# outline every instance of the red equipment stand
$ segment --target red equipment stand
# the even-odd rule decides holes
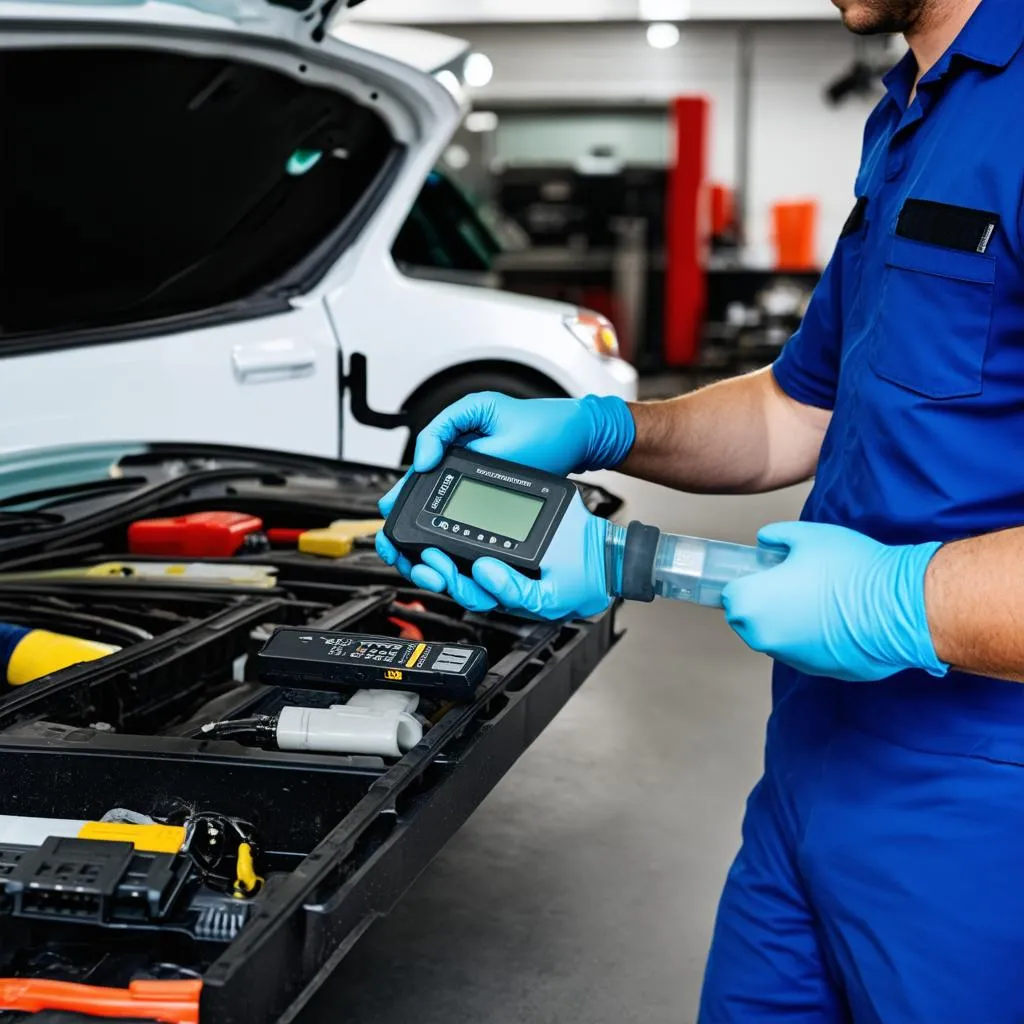
[[[664,358],[667,367],[685,367],[694,365],[699,358],[700,335],[707,304],[706,259],[709,227],[708,220],[706,179],[710,121],[710,102],[704,97],[679,97],[672,102],[675,130],[675,159],[668,175],[666,241]]]

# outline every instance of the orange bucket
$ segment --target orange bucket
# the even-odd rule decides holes
[[[817,270],[816,242],[819,213],[818,203],[814,200],[779,202],[773,205],[772,211],[776,252],[776,270],[790,272]]]

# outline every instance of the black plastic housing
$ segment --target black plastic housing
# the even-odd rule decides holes
[[[137,851],[131,843],[51,837],[38,848],[0,846],[0,891],[9,902],[11,916],[56,921],[72,918],[77,922],[110,925],[153,925],[160,921],[186,881],[184,859],[175,855]]]

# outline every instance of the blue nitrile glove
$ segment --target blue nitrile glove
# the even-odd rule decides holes
[[[442,411],[417,437],[413,470],[426,473],[438,465],[449,447],[456,443],[469,449],[561,475],[617,466],[626,458],[635,440],[635,423],[626,402],[616,397],[587,396],[582,399],[553,399],[519,400],[492,391],[469,395]],[[377,535],[376,550],[385,563],[394,567],[410,581],[412,566],[382,534]],[[386,519],[408,477],[408,473],[379,501],[380,512]],[[464,577],[460,590],[472,582]]]
[[[389,539],[381,532],[377,532],[375,539],[375,548],[378,555],[385,564],[395,568],[403,578],[412,583],[412,564],[408,557],[400,554]],[[379,502],[383,515],[386,519],[387,514],[383,510],[384,501]],[[409,478],[407,473],[401,482],[402,484]]]
[[[472,579],[461,574],[450,558],[438,549],[430,548],[423,552],[423,563],[413,565],[407,557],[398,553],[391,542],[381,533],[377,533],[375,545],[378,555],[386,564],[395,567],[404,578],[422,589],[438,594],[447,593],[457,602],[470,611],[485,612],[497,608],[497,602],[492,596],[481,589]]]
[[[502,610],[548,620],[590,617],[607,609],[611,603],[606,584],[605,541],[608,523],[588,512],[578,492],[574,497],[541,563],[541,580],[532,580],[493,557],[484,557],[474,562],[471,579],[458,573],[452,560],[435,548],[423,552],[423,564],[412,567],[411,578],[421,588],[439,593],[445,592],[471,611]]]
[[[417,437],[413,467],[418,472],[426,472],[438,465],[449,447],[458,443],[473,451],[516,462],[562,476],[574,473],[615,467],[625,460],[635,440],[635,424],[627,404],[620,398],[589,395],[581,399],[514,399],[496,392],[484,392],[468,396],[443,410]]]
[[[940,543],[889,547],[854,531],[836,526],[806,523],[782,523],[766,527],[758,533],[760,544],[790,549],[787,560],[775,568],[730,583],[722,593],[727,622],[749,646],[807,674],[833,677],[845,681],[877,681],[908,669],[922,669],[936,676],[944,676],[949,667],[937,659],[926,616],[924,585],[926,569]]]

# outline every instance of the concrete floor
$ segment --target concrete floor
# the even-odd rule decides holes
[[[768,709],[769,663],[745,649],[716,612],[662,602],[624,608],[621,621],[629,633],[572,702],[428,869],[394,912],[367,933],[302,1019],[333,1024],[625,1024],[683,1024],[693,1021],[718,893],[736,847],[744,799],[759,773],[764,722]],[[756,498],[705,498],[679,495],[609,474],[604,481],[629,500],[628,515],[672,531],[751,542],[760,524],[797,515],[804,489]]]

